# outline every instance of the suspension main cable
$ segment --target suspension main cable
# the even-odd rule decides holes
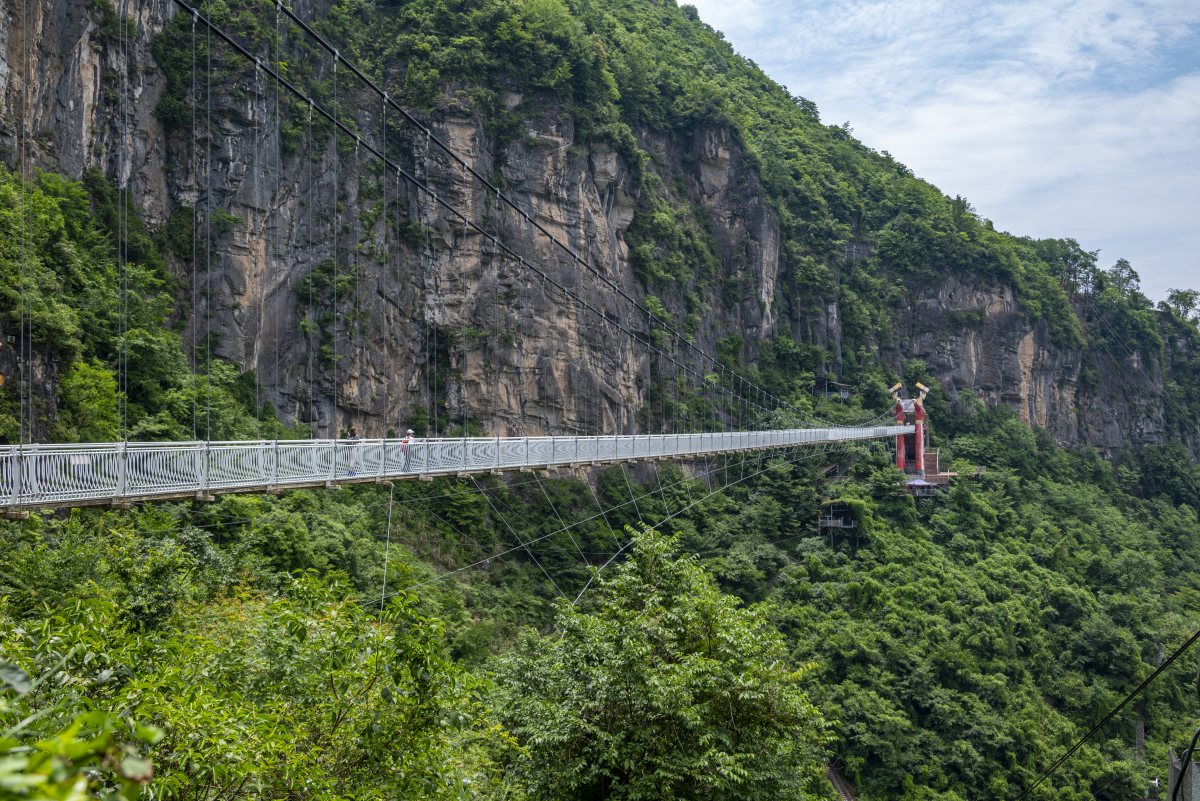
[[[336,81],[336,65],[339,60],[361,81],[421,131],[425,135],[427,144],[435,144],[466,171],[517,213],[528,224],[548,238],[555,245],[567,253],[576,264],[581,264],[598,279],[640,311],[649,313],[649,309],[641,304],[591,264],[589,259],[562,242],[515,203],[456,153],[452,149],[365,75],[351,62],[342,57],[337,49],[318,34],[288,7],[279,3],[279,8],[306,33],[312,37],[333,56]],[[704,351],[682,336],[672,328],[663,324],[664,329],[687,344],[689,348],[703,355]],[[218,30],[218,35],[244,54],[248,55],[242,47]],[[305,97],[289,83],[283,81],[284,85],[299,96]],[[185,0],[174,0],[186,9],[192,10]],[[794,413],[805,414],[801,410],[786,404]],[[442,205],[448,205],[434,194],[435,199]],[[336,126],[341,126],[340,122],[331,117]],[[486,236],[486,232],[472,224],[476,228]]]
[[[284,13],[304,31],[337,59],[341,60],[354,75],[411,123],[424,133],[428,142],[436,145],[467,172],[522,217],[524,221],[546,237],[569,256],[574,263],[583,265],[587,270],[640,311],[649,314],[649,310],[590,263],[586,254],[582,256],[568,245],[560,240],[528,213],[524,212],[517,203],[508,197],[429,129],[393,99],[351,62],[340,56],[338,50],[315,31],[288,7],[282,6]],[[664,328],[673,336],[681,339],[691,349],[702,354],[703,350],[682,336],[672,328],[664,324]],[[789,404],[785,404],[795,412],[802,412]],[[175,0],[182,4],[184,0]]]
[[[573,293],[569,289],[517,254],[494,235],[489,233],[430,188],[427,174],[425,184],[408,174],[403,168],[393,162],[368,142],[362,141],[362,147],[402,174],[408,180],[429,196],[434,206],[443,208],[485,238],[491,240],[498,248],[502,248],[523,267],[529,268],[540,276],[544,283],[549,283],[562,290],[594,314],[604,316],[602,311]],[[295,95],[309,103],[310,107],[316,110],[334,124],[335,150],[339,131],[343,131],[349,135],[357,136],[349,127],[337,119],[337,110],[338,98],[335,90],[333,114],[327,111],[304,94],[279,73],[269,67],[261,66],[264,71]],[[248,51],[219,29],[209,20],[182,0],[174,1],[190,12],[197,13],[197,18],[204,22],[210,34],[214,32],[231,47],[245,57],[253,61],[253,57]],[[678,366],[678,361],[655,348],[647,340],[644,345],[659,358],[669,360]],[[334,81],[336,86],[337,64],[340,60],[354,72],[354,67],[347,62],[335,52],[333,69]],[[768,397],[777,404],[779,400],[756,385],[751,385],[764,399]],[[334,366],[336,379],[336,300],[335,297],[334,342],[335,353]],[[633,337],[633,332],[615,321],[610,321],[619,329]],[[763,412],[770,411],[759,402],[747,401]],[[423,129],[428,143],[436,140],[427,129]],[[789,410],[793,410],[806,417],[812,417],[806,413],[788,405]],[[335,223],[334,229],[335,249],[335,276],[336,274],[336,244],[337,232]],[[704,356],[704,352],[689,342],[689,347]],[[436,325],[434,325],[434,356],[436,361]],[[388,102],[394,107],[405,113],[395,102],[389,99]],[[336,409],[337,383],[335,379],[335,411]],[[663,325],[664,329],[674,333],[673,329]],[[649,314],[649,310],[638,305],[639,309],[645,311]],[[433,409],[436,422],[436,401]],[[831,425],[838,425],[827,421],[819,421]],[[335,188],[335,213],[336,217],[336,186]],[[800,423],[800,419],[792,418],[794,422]],[[690,373],[694,373],[688,368],[684,368]],[[291,13],[284,7],[285,13]],[[498,190],[493,190],[502,197]],[[468,171],[475,172],[468,167]]]

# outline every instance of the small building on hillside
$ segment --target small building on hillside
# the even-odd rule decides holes
[[[851,397],[850,388],[848,384],[841,383],[827,379],[819,378],[814,382],[813,394],[823,396],[829,398],[834,398],[844,401]]]
[[[851,509],[844,504],[833,501],[829,501],[822,504],[818,519],[818,527],[823,528],[857,528],[857,522]]]

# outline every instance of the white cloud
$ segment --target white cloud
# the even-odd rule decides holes
[[[1088,249],[1100,248],[1102,264],[1127,257],[1142,274],[1144,290],[1157,300],[1169,286],[1200,286],[1200,100],[1200,3],[1177,0],[1026,0],[974,4],[932,0],[838,0],[810,5],[788,0],[695,0],[703,20],[724,31],[735,47],[791,90],[816,102],[826,123],[850,120],[857,136],[870,146],[888,151],[950,195],[963,194],[1002,229],[1038,237],[1075,237]]]

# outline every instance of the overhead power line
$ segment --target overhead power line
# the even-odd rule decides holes
[[[1127,695],[1116,707],[1080,739],[1048,768],[1018,797],[1017,801],[1022,801],[1030,795],[1046,778],[1063,764],[1080,748],[1087,742],[1128,704],[1142,692],[1200,637],[1200,630],[1198,630],[1134,690]]]

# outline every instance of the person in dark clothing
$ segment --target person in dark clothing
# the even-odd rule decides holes
[[[349,435],[347,438],[347,445],[352,448],[349,454],[349,469],[348,474],[353,478],[356,474],[356,447],[359,443],[361,439],[357,431],[357,427],[351,426],[349,430]]]

